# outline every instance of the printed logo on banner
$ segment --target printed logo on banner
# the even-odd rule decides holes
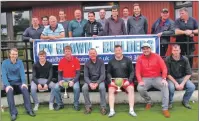
[[[34,61],[38,61],[38,55],[39,51],[44,50],[47,54],[47,60],[54,64],[52,65],[57,65],[60,60],[64,57],[64,47],[69,44],[72,48],[72,54],[77,57],[82,65],[87,61],[89,60],[88,53],[88,52],[90,48],[95,48],[97,51],[99,59],[100,58],[104,60],[105,64],[107,64],[109,60],[113,57],[114,53],[114,46],[118,44],[122,46],[123,50],[123,54],[131,59],[133,63],[135,63],[137,59],[138,56],[142,54],[142,52],[141,48],[142,44],[146,42],[150,44],[151,46],[152,52],[160,54],[160,48],[159,37],[155,35],[124,35],[120,36],[115,36],[95,37],[96,38],[90,37],[83,37],[71,38],[67,38],[56,40],[42,41],[44,40],[36,40],[34,43]]]

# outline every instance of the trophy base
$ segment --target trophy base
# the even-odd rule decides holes
[[[63,98],[65,99],[69,98],[69,96],[66,92],[66,94],[64,94]]]
[[[119,92],[123,91],[120,89],[115,90],[118,92]]]

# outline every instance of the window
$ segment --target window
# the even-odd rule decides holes
[[[1,13],[1,39],[3,40],[7,40],[8,39],[7,36],[7,26],[6,13]]]
[[[22,35],[26,28],[28,28],[30,24],[30,12],[28,11],[13,11],[12,14],[13,18],[13,22],[14,36],[14,40],[22,41]]]

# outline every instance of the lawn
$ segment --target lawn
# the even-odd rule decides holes
[[[128,105],[126,104],[122,104],[116,105],[116,114],[113,118],[108,118],[108,116],[103,116],[101,115],[97,104],[93,106],[93,111],[91,114],[87,115],[84,114],[84,107],[85,106],[81,105],[81,110],[77,112],[73,110],[72,105],[65,105],[65,109],[58,111],[49,111],[48,109],[48,105],[41,105],[38,111],[36,112],[37,116],[35,117],[31,117],[25,114],[25,109],[21,106],[17,107],[19,112],[18,116],[17,121],[198,121],[198,104],[196,101],[195,103],[191,103],[192,107],[192,110],[187,109],[182,106],[181,103],[175,103],[173,107],[174,108],[170,110],[171,116],[170,118],[166,118],[162,115],[161,108],[161,104],[154,104],[154,106],[150,109],[152,110],[146,111],[144,108],[145,104],[136,104],[135,106],[135,110],[138,116],[136,117],[131,117],[128,113]],[[2,121],[10,121],[10,119],[8,110],[4,110],[6,111],[2,114]]]

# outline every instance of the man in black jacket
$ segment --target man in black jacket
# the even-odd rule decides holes
[[[103,34],[103,28],[101,24],[102,23],[97,22],[95,19],[95,13],[92,11],[88,13],[88,19],[89,19],[86,25],[84,26],[85,34],[86,37],[91,37],[102,36]]]

